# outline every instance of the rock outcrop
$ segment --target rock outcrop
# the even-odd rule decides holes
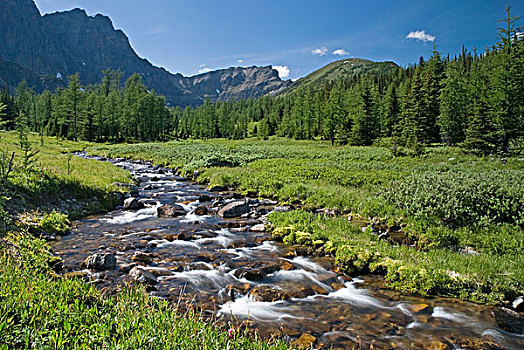
[[[275,93],[289,86],[292,82],[279,80],[278,72],[270,67],[238,67],[214,71],[190,77],[186,77],[180,74],[173,74],[162,68],[154,66],[147,60],[139,57],[131,46],[127,37],[123,31],[115,29],[110,18],[104,15],[88,16],[84,10],[76,9],[70,11],[41,15],[32,0],[1,0],[0,9],[0,87],[15,87],[23,78],[38,91],[66,85],[66,76],[78,73],[81,81],[84,85],[99,83],[102,77],[102,71],[109,68],[122,71],[125,79],[134,73],[140,74],[146,86],[153,88],[160,94],[165,96],[168,103],[173,105],[194,106],[202,104],[207,97],[212,102],[222,100],[249,98]]]

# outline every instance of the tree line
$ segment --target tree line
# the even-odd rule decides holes
[[[68,77],[67,87],[54,92],[46,91],[38,95],[23,81],[17,86],[13,97],[5,91],[0,92],[0,102],[6,106],[3,118],[4,128],[12,129],[22,125],[43,135],[59,137],[74,140],[121,142],[165,140],[173,132],[172,115],[168,108],[164,97],[156,94],[154,90],[149,91],[142,82],[140,75],[136,74],[129,77],[122,87],[121,82],[122,72],[107,69],[104,73],[101,83],[93,86],[83,86],[77,74]]]
[[[462,146],[470,150],[485,154],[519,148],[524,134],[524,39],[517,24],[518,17],[511,16],[509,9],[500,29],[498,42],[481,53],[464,50],[456,57],[443,57],[434,47],[431,57],[426,61],[421,57],[418,63],[407,67],[329,81],[322,86],[304,86],[284,95],[237,101],[210,103],[207,98],[203,105],[195,108],[167,107],[164,98],[144,86],[138,73],[132,76],[121,86],[122,73],[107,69],[100,84],[84,87],[80,83],[77,75],[69,76],[67,88],[37,95],[22,81],[12,97],[4,91],[0,95],[0,103],[6,105],[3,127],[12,128],[20,119],[32,130],[43,134],[78,140],[122,142],[196,138],[224,138],[239,139],[255,136],[265,139],[272,135],[304,140],[323,139],[335,144],[369,145],[385,139],[395,148],[407,147],[418,152],[425,145],[436,143]]]

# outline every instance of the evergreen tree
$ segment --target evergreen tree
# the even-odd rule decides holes
[[[449,145],[454,145],[464,141],[467,124],[468,100],[467,85],[467,79],[462,67],[459,63],[454,62],[447,64],[445,72],[445,78],[443,82],[444,86],[439,97],[440,103],[440,113],[437,119],[437,123],[440,129],[441,137],[442,141]]]
[[[68,117],[72,120],[70,132],[67,136],[71,138],[76,141],[78,140],[79,123],[80,115],[82,91],[83,89],[80,84],[79,77],[78,73],[68,77],[68,86],[65,92],[65,102],[67,110],[66,112]]]
[[[385,111],[384,126],[383,130],[384,132],[384,136],[390,137],[394,135],[395,131],[398,127],[400,119],[400,115],[401,111],[399,97],[398,99],[396,87],[393,83],[388,89],[385,99]]]
[[[351,140],[353,145],[371,145],[376,137],[377,137],[379,132],[378,127],[378,121],[374,112],[374,103],[370,89],[367,83],[363,83],[360,87],[360,109],[356,115],[353,122],[352,136]]]
[[[510,148],[510,142],[521,134],[522,130],[523,118],[522,114],[524,82],[522,70],[524,60],[522,56],[522,39],[519,39],[518,33],[523,29],[515,23],[520,17],[511,15],[509,5],[506,9],[506,18],[500,21],[504,26],[499,29],[499,37],[498,50],[493,57],[494,69],[492,70],[491,81],[492,88],[490,93],[491,103],[494,108],[494,113],[499,131],[500,143],[500,149],[504,152],[509,152]]]

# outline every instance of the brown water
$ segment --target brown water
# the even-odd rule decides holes
[[[115,270],[99,272],[86,271],[91,281],[101,288],[114,286],[133,279],[127,272],[135,264],[154,274],[159,282],[148,287],[151,295],[171,301],[181,306],[197,306],[224,320],[246,321],[263,336],[278,334],[293,340],[306,333],[312,334],[315,347],[379,349],[524,349],[524,335],[506,324],[501,327],[492,313],[502,310],[450,299],[409,297],[380,288],[381,278],[370,276],[351,279],[333,272],[331,259],[300,256],[301,248],[287,246],[273,241],[268,233],[250,231],[253,226],[265,220],[264,214],[273,209],[274,203],[251,201],[252,212],[243,218],[223,219],[212,213],[208,215],[196,215],[193,210],[202,203],[213,210],[235,200],[229,193],[221,194],[207,192],[205,188],[183,180],[168,171],[155,168],[149,164],[121,161],[114,163],[129,170],[140,182],[140,196],[147,204],[146,208],[134,211],[119,210],[75,222],[71,234],[52,244],[54,251],[63,258],[67,271],[79,271],[81,262],[94,253],[114,253],[119,267]],[[157,207],[165,203],[182,205],[187,210],[187,215],[177,218],[157,218]],[[200,202],[199,197],[203,194],[213,197],[212,201]]]

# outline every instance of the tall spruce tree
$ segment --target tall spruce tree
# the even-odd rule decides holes
[[[457,62],[452,62],[447,64],[445,71],[445,77],[443,81],[444,86],[439,97],[440,103],[440,113],[437,119],[437,123],[439,127],[442,141],[449,145],[454,145],[464,141],[467,124],[468,103],[467,80],[463,67]]]

